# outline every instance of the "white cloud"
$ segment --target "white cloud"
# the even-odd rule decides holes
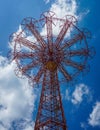
[[[66,89],[65,97],[69,102],[71,98],[71,97],[70,93],[68,89]]]
[[[47,5],[50,1],[51,0],[44,0]]]
[[[100,102],[96,102],[95,107],[94,105],[93,110],[89,117],[88,122],[90,125],[94,127],[95,126],[99,126],[100,128]]]
[[[17,35],[19,35],[19,34],[22,30],[21,25],[20,25],[17,31],[16,32],[16,33],[11,34],[9,40],[10,40],[9,44],[9,48],[13,51],[14,49],[14,44],[15,46],[14,42],[15,44],[14,40],[15,40]]]
[[[56,16],[61,18],[64,17],[66,15],[72,15],[78,17],[76,15],[77,7],[76,0],[56,0],[55,3],[52,4],[50,10],[51,11],[55,12],[55,14],[58,15]]]
[[[7,130],[7,128],[4,128],[0,123],[0,130]]]
[[[78,19],[80,21],[87,16],[90,12],[90,10],[88,9],[86,9],[80,13]]]
[[[84,84],[80,84],[76,86],[75,90],[72,95],[72,99],[71,100],[73,104],[79,104],[83,101],[84,97],[84,96],[88,96],[89,95],[89,91],[88,87]]]
[[[84,122],[81,122],[80,124],[82,129],[83,128],[85,130],[87,130],[88,126],[88,124]]]
[[[79,84],[75,86],[75,90],[73,92],[69,90],[71,89],[66,89],[66,95],[65,96],[66,100],[70,101],[75,105],[82,103],[82,100],[83,102],[86,98],[89,103],[92,99],[92,94],[88,87],[89,86],[84,85],[86,84],[80,83],[82,84]]]
[[[27,79],[19,79],[15,76],[14,71],[15,66],[16,66],[14,62],[10,63],[9,64],[7,58],[0,56],[0,123],[0,128],[6,130],[7,127],[7,130],[11,127],[11,123],[14,121],[21,119],[26,120],[30,120],[27,122],[32,122],[32,112],[34,109],[34,105],[35,97],[37,97],[33,94],[32,89],[33,88],[29,87]],[[30,126],[31,128],[30,123],[25,130],[29,130]]]

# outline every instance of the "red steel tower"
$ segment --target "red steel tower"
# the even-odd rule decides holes
[[[22,77],[23,75],[27,76],[33,85],[33,86],[38,83],[42,85],[42,89],[39,106],[34,130],[67,130],[67,127],[62,104],[60,90],[60,85],[61,81],[69,83],[74,78],[81,72],[88,71],[88,66],[86,65],[88,57],[92,57],[94,53],[93,48],[88,48],[87,39],[85,38],[90,37],[90,33],[85,29],[81,30],[76,26],[76,21],[75,17],[68,15],[67,15],[63,18],[57,18],[53,12],[44,12],[46,13],[42,14],[39,20],[34,19],[29,17],[24,19],[21,24],[21,30],[15,33],[12,34],[10,38],[12,44],[13,44],[14,48],[12,52],[13,53],[13,57],[17,64],[16,72],[17,76],[18,76]]]

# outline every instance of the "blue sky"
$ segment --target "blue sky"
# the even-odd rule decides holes
[[[19,28],[21,21],[26,17],[32,17],[38,19],[41,13],[50,10],[54,10],[58,17],[62,17],[69,13],[77,17],[78,21],[78,25],[80,28],[85,27],[91,31],[92,35],[92,39],[88,41],[90,46],[94,46],[95,50],[96,50],[96,54],[92,60],[90,58],[89,63],[90,67],[90,71],[87,75],[82,78],[79,78],[78,82],[73,85],[73,87],[66,87],[66,84],[62,85],[62,89],[61,89],[63,100],[63,104],[66,118],[68,126],[68,130],[100,130],[100,90],[99,86],[100,68],[99,70],[100,62],[100,50],[99,52],[100,43],[99,45],[100,27],[99,7],[100,1],[98,0],[43,0],[0,0],[0,130],[20,130],[18,129],[27,130],[33,130],[39,99],[37,95],[41,91],[36,89],[33,90],[28,84],[27,79],[23,79],[17,78],[14,72],[14,68],[16,67],[15,63],[11,62],[7,59],[7,55],[9,50],[9,37],[11,33],[16,32]]]

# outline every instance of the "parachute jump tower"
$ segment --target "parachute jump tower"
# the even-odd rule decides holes
[[[21,24],[21,28],[18,32],[14,33],[10,36],[10,41],[13,45],[13,50],[12,52],[13,58],[17,64],[17,67],[15,71],[17,75],[17,76],[21,77],[25,76],[28,77],[31,82],[34,88],[35,84],[39,84],[42,86],[42,90],[40,98],[40,101],[36,118],[34,130],[68,130],[66,123],[61,97],[60,90],[60,86],[62,82],[65,82],[69,84],[80,72],[84,72],[89,71],[89,67],[87,63],[88,58],[93,56],[94,54],[94,49],[88,47],[87,38],[91,37],[90,36],[90,33],[85,29],[81,30],[75,25],[77,25],[75,17],[70,15],[66,15],[64,18],[60,18],[56,17],[55,13],[49,11],[42,14],[39,20],[29,17],[24,19]]]

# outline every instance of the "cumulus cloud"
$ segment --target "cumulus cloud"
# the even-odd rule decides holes
[[[25,120],[24,124],[25,124],[26,126],[27,122],[32,122],[32,118],[31,116],[34,109],[34,105],[35,97],[36,97],[32,91],[32,89],[33,88],[29,87],[27,79],[19,79],[15,76],[14,71],[14,69],[16,66],[14,62],[10,63],[9,64],[7,58],[0,56],[0,128],[6,130],[10,129],[12,122],[18,120]],[[27,127],[27,130],[31,130],[32,129],[28,129],[32,126],[29,123]],[[26,121],[26,125],[25,123]]]
[[[89,95],[89,91],[88,87],[84,84],[80,84],[76,86],[75,90],[72,95],[72,99],[71,100],[73,104],[79,104],[83,101],[84,97]]]
[[[89,116],[89,117],[88,121],[89,125],[94,126],[92,127],[99,126],[100,128],[100,102],[98,100],[93,108],[93,110]]]
[[[0,130],[7,130],[7,129],[0,124]]]
[[[77,9],[77,5],[76,0],[56,0],[51,6],[50,11],[56,12],[55,13],[57,16],[58,17],[62,18],[63,17],[66,15],[73,15],[77,17],[76,14]]]
[[[63,16],[70,14],[68,15],[73,15],[77,17],[76,13],[77,9],[77,4],[76,0],[54,0],[54,1],[51,6],[50,9],[50,11],[52,11],[56,13],[57,17],[61,17],[59,18],[65,17]],[[50,0],[44,0],[46,4],[50,2]]]
[[[82,83],[82,84],[77,85],[76,84],[75,89],[72,93],[71,91],[67,89],[66,92],[66,99],[70,101],[75,105],[82,103],[83,100],[87,98],[87,101],[91,101],[92,99],[92,95],[87,85],[86,85]]]

